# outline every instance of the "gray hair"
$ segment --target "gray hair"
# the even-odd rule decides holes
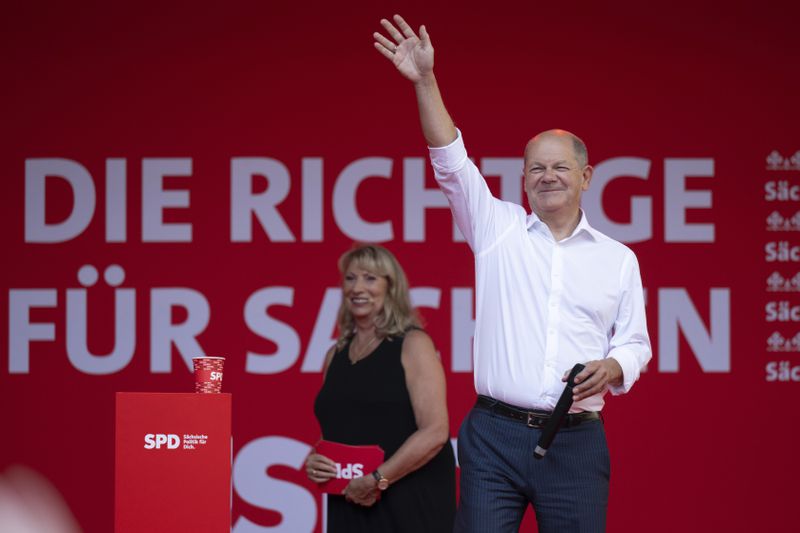
[[[584,142],[580,138],[573,134],[569,132],[567,132],[571,137],[576,158],[578,162],[581,167],[585,167],[588,163],[588,150]]]

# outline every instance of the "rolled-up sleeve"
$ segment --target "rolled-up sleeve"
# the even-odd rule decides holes
[[[435,171],[443,176],[448,176],[457,172],[463,168],[468,159],[466,150],[460,130],[457,130],[457,138],[449,144],[442,147],[428,147],[432,165]]]
[[[621,366],[623,373],[623,382],[621,386],[609,386],[610,392],[614,395],[628,393],[640,376],[641,371],[645,368],[652,356],[652,351],[647,328],[642,285],[638,262],[633,252],[629,252],[621,270],[620,276],[621,292],[620,303],[607,357],[614,358]]]

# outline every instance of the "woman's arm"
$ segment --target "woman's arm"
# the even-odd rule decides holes
[[[426,333],[420,330],[412,330],[406,335],[403,345],[401,359],[405,371],[406,383],[418,428],[378,470],[391,484],[424,465],[434,457],[449,440],[449,422],[446,399],[446,384],[444,371],[431,339]],[[370,505],[374,503],[377,492],[377,482],[372,475],[367,474],[350,482],[344,492],[347,500],[363,505]]]
[[[307,477],[312,481],[316,483],[321,483],[330,480],[336,476],[336,467],[334,462],[330,459],[322,455],[316,453],[316,449],[312,449],[306,459],[305,466]],[[333,346],[327,351],[323,371],[323,383],[325,378],[331,361],[335,352],[335,346]]]

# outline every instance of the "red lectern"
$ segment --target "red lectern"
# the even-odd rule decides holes
[[[231,394],[163,393],[116,393],[115,533],[152,533],[185,531],[217,533],[229,533],[231,525]]]

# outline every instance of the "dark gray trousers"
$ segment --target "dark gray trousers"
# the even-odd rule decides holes
[[[505,533],[517,532],[528,504],[533,504],[540,533],[604,533],[608,499],[610,462],[602,420],[588,421],[574,427],[560,429],[543,460],[534,459],[533,453],[541,433],[538,429],[529,428],[523,423],[475,406],[461,425],[458,441],[458,457],[460,468],[460,498],[454,531],[460,533]]]

